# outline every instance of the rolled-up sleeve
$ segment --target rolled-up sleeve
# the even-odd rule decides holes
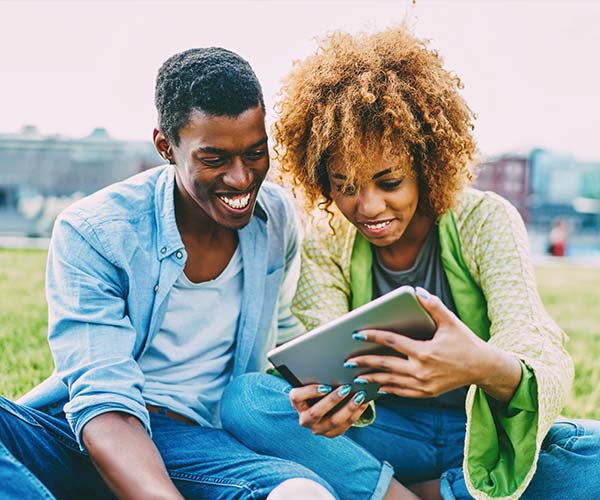
[[[92,226],[76,214],[70,213],[60,217],[56,222],[49,251],[46,282],[46,292],[49,314],[49,342],[58,375],[68,387],[70,398],[64,409],[67,418],[81,448],[83,449],[81,436],[84,426],[94,417],[110,411],[119,411],[134,415],[150,433],[149,419],[142,395],[144,376],[133,356],[136,334],[127,313],[127,279],[111,257],[109,249],[103,247]]]

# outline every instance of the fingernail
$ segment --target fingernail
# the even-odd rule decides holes
[[[332,387],[325,385],[320,385],[318,389],[319,393],[326,394],[330,393],[332,391]]]
[[[353,383],[356,384],[362,385],[370,383],[366,380],[361,378],[357,378],[353,380]]]
[[[354,398],[354,403],[358,405],[359,405],[364,401],[366,394],[364,391],[361,391],[357,393]]]
[[[356,362],[350,361],[348,361],[343,364],[344,369],[345,368],[354,368],[358,366]]]
[[[383,396],[388,395],[388,393],[384,391],[379,390],[378,392],[377,390],[377,394]]]
[[[424,288],[418,287],[416,289],[416,294],[420,296],[422,298],[426,300],[430,297],[429,293]]]
[[[347,384],[343,386],[338,389],[338,393],[340,396],[344,396],[348,395],[351,389],[351,386]]]
[[[351,337],[355,340],[361,341],[365,341],[367,338],[365,334],[361,333],[353,333]]]

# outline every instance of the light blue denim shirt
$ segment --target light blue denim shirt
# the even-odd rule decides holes
[[[163,165],[108,187],[72,205],[61,214],[55,224],[48,258],[46,288],[49,313],[49,343],[55,363],[55,373],[49,378],[18,401],[51,413],[64,412],[81,447],[81,431],[89,420],[107,411],[119,411],[135,415],[151,433],[149,418],[142,395],[144,376],[137,362],[160,328],[166,309],[170,290],[183,271],[187,255],[176,224],[174,206],[174,167]],[[260,191],[254,214],[248,225],[237,232],[242,255],[244,288],[234,356],[233,377],[248,372],[263,370],[267,365],[266,352],[276,344],[277,337],[288,339],[304,331],[289,309],[299,270],[299,247],[298,226],[293,205],[283,189],[265,181]]]

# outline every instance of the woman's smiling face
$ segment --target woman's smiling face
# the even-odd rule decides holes
[[[405,161],[385,159],[381,154],[374,161],[373,174],[365,181],[357,185],[352,184],[344,186],[347,179],[343,165],[338,164],[334,158],[330,161],[327,171],[331,188],[330,195],[333,201],[342,213],[364,236],[371,243],[379,247],[386,247],[399,241],[406,233],[415,216],[419,201],[419,191],[416,175],[413,168]]]

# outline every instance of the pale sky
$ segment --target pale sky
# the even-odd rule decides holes
[[[153,105],[154,81],[158,67],[168,56],[188,48],[215,45],[236,51],[250,62],[262,83],[271,122],[274,116],[272,106],[281,78],[291,69],[292,60],[308,56],[316,46],[314,38],[334,30],[373,31],[401,21],[407,13],[416,35],[431,39],[431,45],[444,56],[446,67],[459,75],[465,84],[464,96],[478,116],[475,133],[482,153],[486,155],[538,146],[600,162],[600,2],[488,1],[422,1],[393,0],[383,1],[192,1],[110,2],[0,1],[0,133],[19,131],[24,124],[35,124],[42,133],[84,136],[97,126],[106,127],[115,138],[149,140],[157,117]]]

